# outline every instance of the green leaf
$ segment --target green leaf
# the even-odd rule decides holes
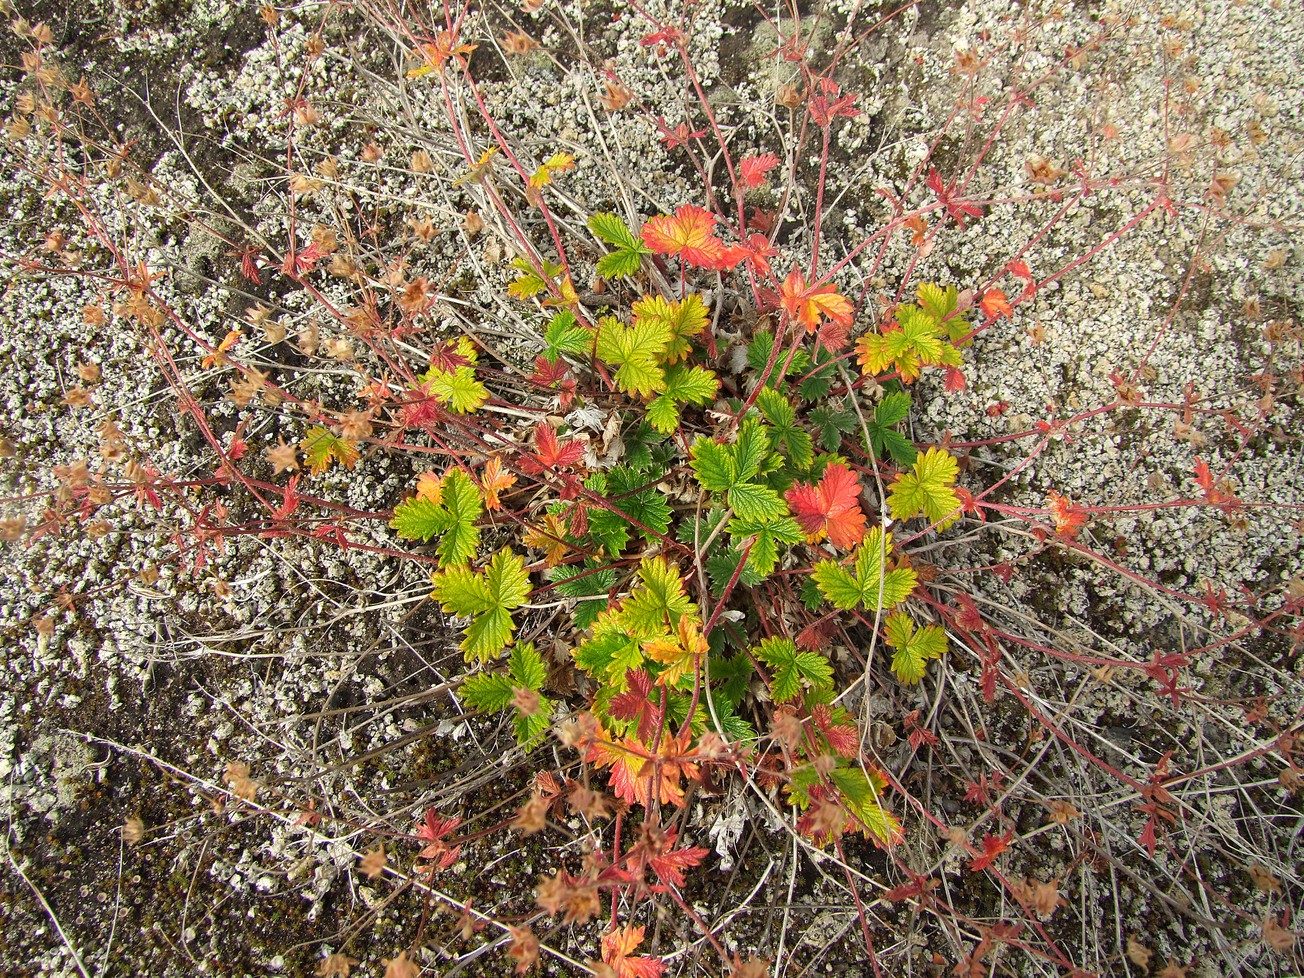
[[[342,468],[352,468],[359,458],[359,453],[355,444],[349,440],[336,435],[324,426],[318,425],[309,429],[300,445],[309,472],[314,475],[320,475],[328,469],[333,461],[338,462]]]
[[[614,622],[611,630],[598,632],[599,625],[594,626],[595,634],[575,648],[573,655],[577,665],[592,676],[623,685],[627,671],[638,668],[644,663],[639,641],[619,630]]]
[[[527,750],[531,749],[547,729],[553,705],[546,697],[536,695],[546,677],[546,666],[532,643],[524,643],[512,649],[507,673],[479,674],[471,677],[462,684],[462,699],[474,709],[481,711],[500,711],[514,706],[513,729],[518,743]],[[526,712],[522,705],[532,700],[538,704]]]
[[[959,350],[941,336],[943,328],[940,321],[915,305],[904,304],[897,307],[895,327],[880,333],[867,333],[857,343],[858,360],[867,375],[880,374],[890,369],[897,370],[902,380],[909,382],[917,378],[923,365],[944,366],[957,366],[960,361]]]
[[[928,283],[921,283],[918,288],[917,293],[920,307],[926,314],[939,322],[943,321],[956,310],[958,303],[958,288],[953,284],[948,286],[944,289],[934,284]]]
[[[690,463],[697,476],[698,483],[704,489],[715,492],[724,492],[731,488],[738,480],[738,472],[732,450],[704,436],[698,436],[693,443],[690,453]]]
[[[605,473],[596,473],[585,483],[587,488],[607,498],[612,508],[594,506],[589,513],[589,535],[615,557],[624,551],[635,523],[644,528],[639,531],[650,544],[669,529],[671,510],[665,496],[655,486],[665,475],[654,470],[638,470],[625,466],[617,466]]]
[[[643,243],[626,225],[621,218],[614,214],[600,212],[592,215],[587,222],[588,229],[603,242],[614,247],[632,250],[639,248]]]
[[[432,575],[434,595],[446,612],[472,618],[460,646],[467,659],[487,660],[510,644],[515,625],[509,612],[524,603],[531,590],[523,559],[504,548],[494,555],[482,573],[477,573],[466,567],[455,567]]]
[[[770,455],[771,444],[766,430],[756,417],[748,417],[740,426],[738,437],[731,445],[723,446],[703,436],[696,438],[691,450],[691,463],[700,485],[709,491],[728,493],[728,504],[742,519],[756,521],[773,521],[788,515],[787,505],[774,489],[754,482]]]
[[[433,576],[434,595],[446,612],[465,617],[481,614],[495,607],[496,601],[486,577],[466,565],[442,571]]]
[[[746,519],[737,515],[730,522],[728,530],[737,547],[741,548],[746,538],[755,538],[748,559],[748,565],[759,579],[763,579],[772,573],[777,563],[779,544],[798,544],[806,538],[799,524],[790,516],[761,520]]]
[[[888,504],[894,519],[903,520],[922,514],[939,530],[944,530],[959,519],[961,503],[954,487],[958,472],[958,462],[949,452],[936,448],[929,448],[924,454],[916,458],[912,471],[901,473],[889,489]]]
[[[752,416],[742,421],[737,438],[732,447],[732,454],[735,462],[736,474],[735,482],[746,482],[751,480],[760,472],[761,466],[771,451],[771,445],[768,434],[759,421]]]
[[[425,541],[437,535],[443,535],[437,549],[441,567],[449,567],[466,562],[474,556],[479,544],[480,530],[475,524],[483,509],[479,489],[463,469],[454,468],[443,478],[441,502],[437,503],[423,497],[413,497],[397,505],[390,525],[405,539]]]
[[[735,709],[749,693],[751,680],[754,674],[754,667],[748,655],[739,654],[729,658],[714,655],[710,657],[708,664],[714,702],[718,706],[723,702]]]
[[[472,619],[465,632],[463,641],[460,646],[467,660],[474,659],[484,661],[494,656],[511,642],[514,626],[510,613],[503,608],[493,607]]]
[[[865,832],[873,836],[881,845],[892,845],[902,841],[903,831],[900,822],[881,805],[880,798],[884,784],[880,774],[869,776],[860,768],[855,766],[838,766],[830,773],[829,777],[841,794],[849,811],[859,819]]]
[[[910,394],[898,391],[886,395],[876,408],[872,417],[866,421],[872,449],[880,459],[886,452],[900,465],[911,465],[915,460],[917,454],[913,444],[893,427],[908,416],[911,404]]]
[[[616,368],[613,380],[622,391],[636,396],[649,397],[665,388],[665,376],[660,364],[663,355],[673,336],[666,326],[655,321],[642,321],[629,328],[612,317],[603,317],[599,323],[596,352],[599,359]]]
[[[667,470],[673,464],[678,464],[679,457],[678,446],[662,434],[656,431],[647,422],[636,422],[630,430],[624,433],[625,455],[627,465],[632,469],[639,471],[653,469]]]
[[[518,272],[518,276],[507,288],[508,294],[516,299],[527,300],[547,291],[551,280],[561,274],[563,270],[560,265],[546,260],[542,263],[543,276],[534,269],[526,259],[517,257],[510,264]]]
[[[812,572],[812,577],[825,599],[836,608],[843,610],[850,610],[858,606],[864,596],[858,579],[844,568],[832,560],[825,560],[817,563]]]
[[[770,688],[774,702],[782,703],[796,698],[800,693],[803,685],[815,689],[831,688],[833,671],[830,662],[817,652],[798,651],[796,645],[789,639],[778,637],[765,639],[754,651],[754,655],[771,669]]]
[[[608,279],[623,277],[630,277],[637,273],[642,264],[642,253],[620,249],[602,256],[597,262],[596,269],[599,276]]]
[[[886,559],[892,554],[891,534],[885,534],[881,528],[875,527],[868,531],[861,546],[856,552],[850,569],[831,560],[820,561],[813,570],[812,576],[820,592],[833,606],[842,610],[851,610],[862,604],[868,611],[893,607],[906,599],[913,590],[916,583],[916,573],[908,568],[899,568],[885,572]]]
[[[714,373],[701,367],[688,367],[677,365],[665,370],[665,387],[662,393],[650,402],[646,416],[654,429],[664,434],[670,434],[679,427],[679,405],[688,403],[702,405],[708,403],[714,398],[719,386],[718,379]]]
[[[469,366],[460,366],[449,372],[432,366],[422,376],[422,383],[429,395],[455,413],[460,414],[474,412],[488,400],[489,394],[483,384],[475,378],[474,369]]]
[[[393,517],[389,524],[403,539],[425,541],[447,529],[450,519],[448,511],[441,505],[424,498],[414,496],[403,501],[395,508]]]
[[[784,363],[787,359],[787,351],[781,351],[775,361],[774,366],[767,383],[766,387],[779,387],[784,376],[799,376],[806,372],[810,365],[809,355],[803,349],[798,349],[794,355],[786,373],[783,374]],[[757,333],[747,348],[747,364],[750,369],[759,373],[763,372],[773,351],[775,339],[773,333]]]
[[[691,339],[705,329],[709,320],[707,308],[701,294],[690,293],[683,298],[672,302],[660,296],[646,296],[632,304],[635,325],[668,333],[669,340],[663,354],[664,363],[672,364],[684,359],[691,351]]]
[[[516,685],[534,691],[539,691],[547,677],[547,667],[531,641],[514,646],[509,657],[509,674]]]
[[[580,630],[588,629],[606,606],[606,598],[616,582],[616,571],[608,569],[593,570],[587,567],[560,566],[550,570],[550,579],[555,582],[555,591],[564,597],[578,599],[572,616],[575,627]]]
[[[599,213],[591,216],[588,222],[589,229],[597,238],[616,249],[598,259],[597,272],[602,278],[626,277],[634,275],[641,267],[643,256],[651,254],[641,238],[633,234],[618,216],[607,213]]]
[[[927,661],[941,657],[947,649],[947,639],[943,628],[929,624],[917,630],[912,620],[906,613],[897,612],[887,617],[884,623],[884,639],[895,651],[891,665],[892,671],[903,684],[910,685],[920,682],[925,674]]]
[[[611,556],[619,556],[627,547],[630,536],[630,525],[628,521],[610,510],[604,509],[594,509],[589,516],[589,536],[603,548]]]
[[[538,709],[529,715],[518,710],[513,720],[514,734],[519,745],[528,751],[535,747],[549,728],[553,706],[552,701],[545,697],[540,697]]]
[[[813,462],[813,445],[811,436],[797,425],[797,413],[791,402],[776,390],[765,388],[758,393],[756,403],[762,414],[773,427],[777,446],[788,459],[797,472],[806,472]]]
[[[664,395],[659,395],[649,403],[646,414],[647,419],[654,429],[661,432],[670,433],[676,430],[680,424],[679,407],[673,399]]]
[[[639,574],[642,582],[624,603],[620,613],[620,621],[629,634],[640,638],[657,636],[675,627],[684,615],[696,616],[697,607],[687,596],[678,568],[662,556],[642,560]]]
[[[801,373],[808,373],[798,386],[799,395],[805,400],[811,402],[819,401],[827,395],[835,379],[835,365],[827,351],[821,350],[817,355],[815,362],[816,369],[810,370],[808,365]]]
[[[851,411],[833,404],[825,404],[812,409],[809,415],[810,422],[816,428],[822,448],[830,452],[836,452],[841,446],[843,436],[857,428],[857,416]]]
[[[459,467],[449,471],[444,480],[442,505],[448,513],[448,525],[437,548],[441,567],[464,563],[473,558],[479,546],[480,530],[475,524],[483,512],[483,508],[480,491],[467,472]]]
[[[528,572],[526,571],[524,559],[505,548],[496,553],[491,559],[485,571],[486,578],[497,605],[505,609],[514,609],[524,603],[531,592]]]
[[[730,581],[742,558],[742,551],[734,546],[723,546],[713,545],[711,553],[706,557],[705,566],[710,581],[712,594],[718,597]],[[763,577],[756,569],[750,556],[739,577],[738,584],[747,587],[754,586],[762,581]]]
[[[734,485],[727,494],[728,502],[738,516],[745,520],[756,521],[778,520],[789,513],[786,502],[771,488],[748,482],[741,482]]]
[[[555,314],[547,325],[544,336],[546,347],[543,356],[551,363],[555,363],[562,354],[577,356],[586,356],[592,347],[594,338],[593,332],[577,324],[575,314],[564,310]]]
[[[875,409],[875,419],[878,424],[886,427],[900,423],[908,417],[911,406],[911,398],[909,394],[903,391],[895,391],[885,395]]]
[[[461,691],[463,701],[474,710],[487,712],[504,710],[511,705],[515,689],[509,677],[500,673],[481,673],[470,677],[462,684]]]

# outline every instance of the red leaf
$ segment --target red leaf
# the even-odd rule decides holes
[[[1201,459],[1197,459],[1194,468],[1197,483],[1203,492],[1205,500],[1212,505],[1218,506],[1225,509],[1235,509],[1241,502],[1234,496],[1215,483],[1210,469],[1207,463]]]
[[[638,736],[641,740],[650,741],[654,736],[660,720],[659,710],[648,700],[652,685],[651,679],[646,670],[628,670],[626,674],[627,689],[613,698],[609,710],[611,716],[617,719],[628,721],[637,721]]]
[[[293,243],[282,264],[282,271],[288,278],[310,273],[325,254],[315,241],[301,250],[294,250]]]
[[[818,337],[819,344],[825,349],[834,352],[843,349],[849,341],[850,327],[850,321],[831,320],[823,325],[819,332]]]
[[[956,392],[963,391],[967,385],[967,381],[965,375],[961,369],[954,367],[947,367],[945,371],[944,386],[945,390],[952,393]]]
[[[833,545],[846,549],[853,547],[864,537],[866,518],[859,505],[861,489],[857,476],[841,463],[833,463],[827,466],[818,485],[799,483],[787,491],[786,497],[795,518],[808,535],[818,538],[826,534]]]
[[[457,343],[450,341],[445,343],[431,354],[430,366],[442,372],[452,373],[459,367],[469,365],[470,361],[458,351]]]
[[[239,254],[241,261],[241,274],[249,281],[255,284],[262,284],[262,276],[259,264],[260,256],[258,250],[252,246],[246,246]]]
[[[669,127],[663,117],[658,117],[657,122],[658,131],[661,133],[660,140],[668,149],[686,145],[691,139],[704,137],[707,133],[703,130],[691,130],[686,122],[679,122],[673,128]]]
[[[771,277],[772,271],[769,259],[778,253],[764,234],[754,232],[748,236],[747,242],[743,247],[746,253],[745,261],[752,270],[759,276],[766,278]]]
[[[884,898],[890,902],[899,902],[922,895],[937,886],[937,881],[925,876],[915,876],[911,881],[897,886],[889,890],[884,894]]]
[[[1048,504],[1055,526],[1057,535],[1067,539],[1075,539],[1080,528],[1087,523],[1087,514],[1079,507],[1074,505],[1069,498],[1051,489],[1048,493]]]
[[[560,358],[555,362],[550,362],[541,355],[537,355],[535,362],[535,369],[530,378],[531,381],[542,386],[551,387],[561,382],[566,376],[569,370],[568,364]]]
[[[547,422],[538,424],[535,430],[536,451],[524,455],[519,464],[522,471],[529,475],[536,475],[561,469],[574,467],[583,456],[585,447],[582,442],[570,441],[563,443],[558,439],[556,430]]]
[[[991,866],[999,855],[1008,847],[1013,837],[1013,833],[1011,832],[1003,836],[997,836],[990,833],[984,836],[982,844],[982,853],[973,857],[970,863],[970,869],[975,872],[983,870]]]
[[[968,217],[982,217],[982,207],[959,198],[957,183],[946,184],[941,175],[935,168],[931,168],[926,182],[950,216],[960,227],[964,227]]]
[[[808,108],[814,121],[821,127],[828,127],[836,117],[842,116],[850,118],[860,114],[855,105],[858,95],[854,93],[841,94],[840,85],[828,78],[821,78],[816,85],[814,92],[808,103]]]
[[[418,855],[419,859],[433,860],[433,864],[424,868],[431,871],[447,869],[457,861],[461,852],[461,845],[450,847],[445,840],[461,824],[461,819],[457,817],[447,818],[441,817],[433,807],[425,812],[423,822],[417,833],[418,838],[427,843]]]
[[[836,622],[830,619],[818,621],[802,629],[797,635],[794,640],[799,648],[809,651],[817,651],[826,648],[837,627]]]
[[[958,626],[970,632],[978,632],[984,629],[985,623],[972,597],[962,592],[956,592],[954,596],[955,602],[961,609],[955,620]]]
[[[760,187],[766,182],[768,174],[780,162],[778,157],[772,153],[745,156],[740,162],[739,167],[742,183],[746,188],[753,189]]]
[[[643,36],[639,42],[641,46],[652,47],[662,44],[675,45],[684,38],[684,33],[675,27],[667,26],[657,31]]]
[[[653,854],[648,859],[648,864],[663,883],[677,887],[683,887],[685,883],[684,871],[697,867],[709,853],[707,849],[699,847],[684,849],[672,850],[677,837],[676,833],[672,830],[666,834],[664,846],[667,851]]]
[[[423,822],[417,833],[419,839],[430,842],[440,842],[453,832],[460,824],[462,820],[458,817],[445,818],[439,815],[435,808],[429,808],[424,814]]]
[[[1034,281],[1033,276],[1027,263],[1021,260],[1013,260],[1008,263],[1006,267],[1009,272],[1016,277],[1030,283]]]
[[[860,752],[860,740],[859,733],[853,725],[845,723],[833,724],[830,709],[825,704],[817,704],[811,713],[817,727],[834,751],[843,757],[850,758],[858,756]]]

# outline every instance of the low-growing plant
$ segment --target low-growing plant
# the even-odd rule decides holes
[[[664,143],[695,177],[693,198],[636,207],[620,181],[594,207],[566,195],[581,155],[506,129],[477,78],[482,22],[447,4],[432,21],[397,5],[362,3],[370,30],[389,40],[404,65],[398,84],[444,110],[437,139],[411,153],[410,176],[433,174],[439,200],[457,200],[461,243],[492,236],[496,259],[471,276],[489,295],[460,284],[461,259],[442,283],[408,266],[438,231],[423,212],[386,240],[389,204],[331,198],[380,178],[376,169],[351,174],[309,136],[317,116],[304,74],[286,92],[283,243],[258,226],[230,227],[198,201],[154,184],[102,135],[92,96],[45,64],[46,33],[25,25],[33,105],[9,126],[20,170],[63,201],[85,240],[84,252],[23,259],[27,272],[83,274],[94,289],[87,320],[135,325],[215,463],[189,480],[134,459],[119,479],[68,467],[41,520],[12,534],[39,541],[121,502],[168,514],[173,562],[197,574],[233,540],[291,538],[424,568],[421,594],[456,634],[465,671],[447,684],[460,708],[502,724],[536,769],[526,799],[490,831],[582,833],[584,850],[537,881],[535,912],[501,925],[501,940],[521,972],[540,959],[539,921],[606,922],[591,972],[645,978],[666,970],[645,928],[667,900],[737,976],[767,974],[685,895],[709,853],[692,818],[695,800],[725,795],[793,831],[793,848],[844,879],[873,971],[881,974],[856,836],[885,852],[881,902],[920,908],[939,920],[962,974],[978,974],[999,946],[1067,971],[1077,966],[1045,921],[1061,904],[1057,884],[1015,877],[1001,860],[1030,829],[1001,807],[1017,766],[1004,755],[981,772],[962,766],[971,819],[954,818],[882,757],[871,726],[883,703],[916,705],[888,718],[910,747],[903,762],[951,766],[956,746],[939,739],[939,674],[973,673],[965,748],[987,759],[987,710],[1011,706],[1028,728],[1026,747],[1051,744],[1117,786],[1142,827],[1126,839],[1154,857],[1183,817],[1167,753],[1138,776],[1108,761],[1030,686],[1016,652],[1084,669],[1136,671],[1176,710],[1190,698],[1191,651],[1131,655],[1078,651],[1001,616],[972,580],[1009,581],[1019,570],[970,548],[938,549],[991,531],[1030,541],[1022,567],[1044,553],[1078,556],[1167,601],[1243,621],[1226,634],[1198,630],[1205,653],[1259,633],[1298,643],[1299,596],[1187,592],[1127,566],[1102,543],[1079,539],[1093,522],[1164,506],[1237,514],[1247,505],[1202,459],[1193,466],[1192,493],[1162,503],[1082,504],[1052,489],[1040,507],[1005,502],[1001,490],[1054,444],[1100,416],[1134,409],[1194,418],[1197,403],[1144,402],[1124,376],[1110,404],[1046,412],[1022,431],[967,441],[916,432],[921,398],[959,395],[970,379],[973,342],[1152,217],[1207,204],[1176,200],[1167,176],[1063,173],[1020,198],[984,197],[979,174],[1002,130],[1053,72],[1011,87],[998,104],[967,87],[894,190],[878,227],[833,246],[826,209],[841,127],[860,113],[841,64],[856,37],[850,20],[833,52],[810,52],[796,9],[777,19],[788,126],[772,140],[733,130],[699,81],[687,30],[632,3],[642,47],[684,82],[682,121],[658,120]],[[164,292],[148,250],[108,216],[103,191],[184,215],[229,249],[239,290],[275,283],[221,339],[203,333]],[[919,263],[997,207],[1047,208],[1051,216],[996,266],[957,281],[920,281]],[[464,854],[463,816],[419,802],[411,877],[474,931],[484,918],[434,886]],[[1081,251],[1032,272],[1026,258],[1082,200],[1126,186],[1150,198]],[[940,868],[901,855],[912,841],[941,834],[969,874],[993,879],[1010,919],[970,920],[939,887]],[[378,458],[410,476],[381,512],[356,508],[346,490]],[[347,376],[349,386],[303,390],[299,358]],[[1013,441],[1029,447],[999,475],[988,476],[981,450]],[[1275,750],[1291,773],[1294,717],[1275,744],[1236,755],[1235,766]],[[1062,827],[1082,813],[1048,791],[1039,795]],[[177,360],[191,346],[201,376],[227,385],[203,391]],[[1072,862],[1114,865],[1093,835]],[[961,128],[967,157],[946,167],[942,143]],[[308,66],[323,53],[324,20],[301,48]],[[1059,69],[1105,42],[1109,28],[1065,54]],[[626,106],[624,86],[604,78],[607,111]],[[1266,416],[1230,425],[1244,449]],[[210,421],[224,400],[240,418],[221,432]],[[395,978],[416,974],[405,951],[389,962]],[[375,168],[384,150],[368,140],[357,157]],[[369,855],[367,877],[386,872],[384,848]],[[512,33],[507,55],[531,52],[530,37]],[[971,80],[978,69],[959,55],[956,74]]]

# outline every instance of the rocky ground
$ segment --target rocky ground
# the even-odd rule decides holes
[[[401,855],[416,812],[433,805],[486,830],[512,814],[535,767],[572,763],[560,753],[528,765],[493,721],[465,718],[449,686],[464,668],[446,624],[426,599],[425,567],[382,552],[396,544],[382,517],[411,482],[412,464],[377,453],[314,481],[313,491],[361,513],[348,551],[319,540],[239,537],[197,562],[187,505],[116,504],[56,533],[41,529],[48,495],[79,483],[79,465],[120,478],[132,459],[183,480],[207,477],[212,457],[141,331],[85,313],[103,299],[93,280],[32,271],[56,230],[78,240],[77,214],[49,209],[10,129],[0,223],[0,376],[4,562],[0,576],[0,803],[6,857],[0,879],[0,973],[19,975],[306,975],[339,949],[372,975],[407,947],[435,974],[505,974],[498,922],[533,912],[532,885],[578,842],[487,833],[439,885],[466,913],[440,911],[399,873],[368,879],[357,860],[380,841]],[[1107,244],[974,342],[962,392],[920,386],[915,437],[973,443],[966,485],[1013,507],[1043,505],[1051,489],[1088,506],[1163,502],[1195,494],[1194,461],[1204,459],[1249,506],[1234,516],[1195,507],[1099,515],[1085,532],[1112,563],[1047,549],[1015,521],[967,525],[915,551],[955,576],[1009,629],[1073,654],[1148,659],[1237,632],[1237,619],[1196,612],[1125,577],[1145,574],[1177,593],[1263,593],[1270,609],[1304,590],[1301,359],[1304,14],[1291,2],[1010,4],[973,0],[914,5],[862,39],[848,63],[866,112],[841,131],[826,225],[837,249],[885,220],[884,186],[897,191],[939,133],[938,159],[970,160],[984,130],[946,121],[959,91],[998,102],[1010,81],[1047,77],[984,159],[981,191],[996,204],[911,269],[918,278],[980,286],[1020,251],[1038,275]],[[286,98],[306,90],[321,117],[299,143],[303,170],[337,166],[305,213],[376,212],[395,225],[428,219],[443,230],[411,267],[449,285],[439,328],[487,334],[509,364],[529,356],[528,326],[501,297],[505,254],[494,233],[467,230],[470,190],[457,186],[442,105],[409,81],[391,39],[346,5],[288,4],[269,25],[254,4],[101,0],[16,7],[12,16],[49,24],[64,73],[90,80],[105,127],[127,141],[177,208],[105,194],[99,204],[120,244],[169,271],[158,285],[196,333],[214,343],[264,305],[291,335],[260,350],[261,362],[301,399],[336,397],[354,382],[313,322],[311,297],[242,280],[237,256],[186,218],[284,240]],[[1059,881],[1066,902],[1047,915],[1050,934],[1082,970],[1097,974],[1284,975],[1300,971],[1299,943],[1271,948],[1269,919],[1299,930],[1301,806],[1273,742],[1301,726],[1299,639],[1254,636],[1196,658],[1187,677],[1200,702],[1171,710],[1144,673],[1110,673],[1028,649],[1012,653],[1031,700],[1111,764],[1144,779],[1167,750],[1179,771],[1254,759],[1183,783],[1172,846],[1150,861],[1135,842],[1143,822],[1130,796],[1056,741],[1039,739],[1009,700],[986,706],[975,669],[954,665],[913,699],[943,739],[931,765],[907,748],[898,700],[870,695],[867,719],[883,729],[881,762],[916,793],[981,835],[959,772],[1000,768],[1025,840],[1012,876]],[[493,63],[484,85],[491,111],[540,157],[562,146],[580,159],[563,192],[574,213],[615,205],[646,216],[694,198],[699,179],[662,144],[656,118],[683,119],[682,81],[650,55],[629,12],[617,4],[548,0],[535,11],[493,7],[478,22],[486,47],[521,29],[540,47]],[[870,973],[841,871],[804,857],[758,802],[738,791],[701,801],[693,830],[718,855],[687,896],[709,920],[728,915],[736,947],[778,959],[782,975]],[[791,125],[774,100],[791,77],[774,30],[750,7],[711,0],[693,6],[692,50],[712,101],[743,144],[775,149]],[[960,871],[963,854],[907,812],[907,861],[917,870],[953,870],[951,900],[970,916],[948,929],[906,905],[875,904],[876,943],[893,973],[945,973],[1003,913],[998,890]],[[287,411],[242,411],[191,336],[168,326],[178,373],[224,440],[237,430],[256,449],[303,436]],[[682,974],[718,973],[702,943],[669,913],[655,923],[655,948]],[[857,299],[893,291],[915,252],[896,240],[878,266],[856,261],[846,283]],[[836,44],[848,13],[866,28],[893,10],[836,0],[804,12],[813,46]],[[596,953],[593,932],[545,926],[546,969],[571,974]],[[1113,180],[1041,236],[1056,206],[1029,195],[1082,173]],[[18,34],[0,42],[0,103],[14,117],[30,84]],[[1141,406],[1109,411],[1050,438],[1002,439],[1126,395]],[[1052,958],[1008,947],[985,963],[994,973],[1065,974]],[[882,854],[867,848],[851,867],[872,884],[896,885]],[[1179,205],[1128,223],[1151,202],[1158,172]],[[1086,814],[1068,826],[1043,817],[1056,801]],[[792,221],[808,219],[811,196],[794,195]],[[634,98],[611,112],[612,77]],[[1187,417],[1144,405],[1198,404]]]

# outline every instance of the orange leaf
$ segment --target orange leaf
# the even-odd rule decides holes
[[[1069,539],[1075,539],[1079,529],[1087,523],[1087,516],[1080,507],[1074,505],[1069,498],[1051,489],[1047,495],[1049,508],[1054,521],[1057,535]]]
[[[656,253],[678,257],[687,264],[704,268],[722,270],[735,267],[748,253],[743,249],[727,246],[713,233],[717,218],[709,211],[696,205],[686,204],[677,208],[673,216],[659,216],[649,219],[642,228],[642,236],[646,245]]]
[[[602,962],[613,970],[617,978],[660,978],[666,965],[660,959],[643,956],[632,956],[632,952],[643,942],[645,928],[641,925],[614,928],[602,937]]]
[[[659,752],[655,757],[650,749],[636,737],[628,737],[618,741],[605,739],[596,740],[586,753],[586,759],[601,768],[611,767],[611,787],[616,796],[631,804],[638,803],[650,808],[654,791],[660,804],[684,805],[685,798],[681,784],[683,777],[693,781],[701,780],[698,765],[687,760],[694,752],[688,744],[691,733],[686,730],[682,737],[662,736]]]
[[[786,498],[798,523],[815,541],[826,535],[835,546],[848,549],[858,544],[864,536],[866,518],[859,505],[861,488],[857,476],[841,463],[832,463],[827,466],[818,485],[799,483],[787,491]]]
[[[781,285],[781,302],[784,312],[804,325],[809,334],[818,331],[822,317],[827,318],[831,323],[844,328],[850,327],[853,317],[853,308],[850,300],[838,293],[835,286],[831,283],[813,287],[808,286],[804,274],[798,269],[793,269]]]
[[[992,320],[1003,317],[1008,318],[1012,317],[1013,309],[1004,292],[998,288],[992,288],[984,292],[980,303],[980,307],[985,316]]]
[[[486,461],[479,480],[483,495],[486,508],[491,511],[499,510],[501,506],[499,493],[513,486],[517,480],[513,474],[504,472],[501,458],[493,456]]]

